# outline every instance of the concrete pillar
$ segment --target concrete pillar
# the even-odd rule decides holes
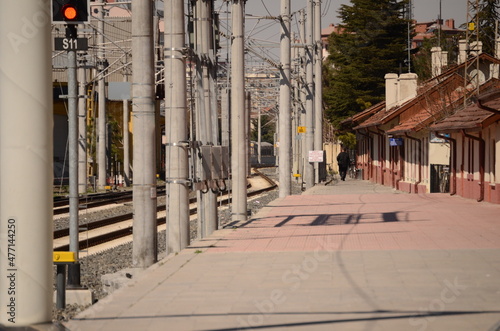
[[[133,2],[132,19],[132,100],[133,110],[132,114],[134,133],[133,163],[134,167],[133,194],[134,213],[133,232],[133,243],[132,262],[134,267],[146,268],[157,261],[157,237],[156,214],[157,201],[156,192],[156,158],[155,95],[153,41],[153,19],[152,2],[148,0],[137,0]]]
[[[97,15],[98,19],[97,48],[97,64],[99,77],[97,81],[98,103],[98,120],[97,127],[98,131],[97,136],[97,150],[98,178],[98,186],[101,190],[107,185],[107,176],[108,172],[107,165],[107,155],[106,151],[107,141],[107,133],[106,126],[107,128],[106,113],[106,93],[105,80],[103,76],[105,68],[104,33],[104,7],[101,5],[96,7],[98,11]],[[98,3],[103,4],[104,0],[97,0]]]
[[[314,84],[315,88],[314,99],[315,104],[314,109],[315,130],[314,135],[314,150],[323,150],[323,109],[322,86],[322,49],[323,51],[321,35],[321,0],[314,0],[314,41],[315,45],[314,64]],[[319,183],[320,169],[320,164],[318,161],[315,165],[315,183]]]
[[[184,30],[184,9],[183,0],[167,0],[164,5],[172,10],[165,10],[165,21],[171,23],[165,25],[165,84],[166,88],[165,95],[165,111],[166,161],[166,182],[167,198],[166,202],[167,208],[167,253],[176,253],[188,246],[190,241],[189,224],[189,192],[188,179],[189,175],[188,162],[188,147],[185,143],[188,139],[186,88],[186,56]]]
[[[290,0],[281,0],[281,32],[280,55],[281,64],[280,77],[279,119],[279,183],[279,197],[282,198],[291,194],[291,134],[291,89],[290,68],[291,50],[290,29],[291,25],[290,6]]]
[[[85,97],[87,92],[86,89],[86,71],[85,66],[86,64],[85,53],[79,53],[78,66],[78,140],[78,193],[83,194],[87,194],[87,115],[87,100]],[[80,24],[78,27],[78,31],[84,30],[84,25]],[[79,37],[84,37],[82,32],[79,32]]]
[[[298,70],[300,79],[299,86],[300,111],[299,120],[301,126],[306,126],[306,107],[308,92],[307,93],[306,76],[305,66],[306,60],[306,48],[304,47],[299,49],[300,64]],[[305,175],[306,165],[308,162],[308,155],[306,141],[306,133],[300,133],[301,137],[300,152],[300,156],[301,154],[299,169],[301,176],[302,184],[305,180]],[[306,43],[306,31],[305,24],[306,20],[305,15],[305,10],[300,10],[299,22],[300,30],[300,42],[305,45]]]
[[[231,56],[231,141],[231,157],[232,187],[233,201],[231,213],[232,221],[246,221],[247,217],[247,205],[246,178],[245,167],[246,157],[244,145],[245,137],[245,122],[244,115],[245,101],[244,68],[244,21],[243,10],[245,1],[241,0],[232,0],[232,33]]]
[[[129,123],[130,119],[129,100],[124,98],[123,103],[123,151],[124,159],[123,164],[124,174],[124,186],[129,187],[131,182],[130,173],[130,140]]]
[[[389,109],[397,105],[398,99],[399,99],[398,94],[398,75],[394,73],[389,73],[385,75],[385,85],[386,105],[386,109]]]
[[[230,98],[231,93],[229,89],[225,88],[222,92],[221,99],[221,142],[222,146],[230,146],[230,103],[231,105]]]
[[[308,0],[307,8],[306,45],[306,80],[307,84],[306,91],[307,89],[306,106],[306,152],[305,173],[304,177],[306,185],[306,189],[312,188],[314,185],[314,165],[312,162],[308,162],[308,152],[314,150],[314,134],[315,130],[314,123],[314,95],[313,66],[313,29],[314,25],[313,16],[313,0]]]
[[[0,287],[0,322],[6,329],[50,322],[52,317],[53,273],[52,251],[53,223],[52,217],[53,201],[53,108],[51,58],[51,2],[47,0],[2,0],[0,4],[0,84],[1,88],[0,109]]]

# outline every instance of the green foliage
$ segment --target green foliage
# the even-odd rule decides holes
[[[369,107],[383,100],[385,92],[385,82],[384,77],[386,73],[398,72],[403,68],[406,57],[408,22],[404,17],[407,0],[351,0],[351,5],[342,5],[339,11],[339,17],[342,21],[340,27],[342,34],[331,34],[329,38],[329,49],[330,55],[325,64],[324,101],[327,106],[326,116],[337,128],[340,121]]]
[[[498,12],[500,5],[500,0],[480,0],[479,3],[480,10],[479,11],[479,24],[480,28],[479,33],[479,37],[483,44],[483,52],[491,55],[495,55],[495,31],[496,21],[500,19]]]
[[[267,142],[272,144],[274,141],[274,135],[276,131],[276,122],[274,117],[270,115],[264,114],[266,115],[261,115],[261,142]],[[258,119],[252,119],[252,123],[251,140],[256,142],[258,139]]]
[[[448,63],[451,64],[457,61],[456,60],[458,55],[458,40],[463,38],[464,36],[460,35],[451,37],[447,37],[443,35],[440,44],[437,37],[434,37],[424,40],[422,46],[420,46],[417,53],[412,56],[412,69],[418,76],[420,81],[424,81],[432,78],[432,70],[431,49],[438,46],[439,44],[443,51],[448,51]]]
[[[340,133],[337,137],[340,142],[341,142],[342,146],[343,146],[350,150],[355,150],[356,148],[356,135],[351,132],[347,132],[343,133]]]

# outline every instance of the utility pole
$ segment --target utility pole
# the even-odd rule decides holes
[[[78,182],[78,114],[77,103],[78,99],[77,72],[76,50],[69,50],[67,54],[68,100],[68,143],[69,165],[69,231],[70,235],[69,250],[75,253],[75,257],[77,261],[75,264],[68,265],[68,287],[75,288],[81,287],[80,280],[80,265],[78,261],[79,253],[79,205]],[[66,24],[66,39],[77,39],[77,27],[73,24]]]
[[[98,103],[98,121],[97,125],[98,129],[97,140],[97,152],[98,176],[98,186],[100,190],[105,188],[107,180],[107,163],[106,159],[107,153],[106,149],[107,145],[106,122],[106,92],[104,74],[105,68],[104,35],[104,0],[97,0],[97,20],[98,18],[97,27],[97,65],[99,77],[97,81]]]
[[[244,20],[243,11],[245,0],[232,0],[232,21],[231,66],[231,137],[232,144],[231,149],[231,156],[232,188],[233,200],[231,216],[233,222],[246,221],[247,217],[247,205],[246,176],[245,167],[246,159],[244,143],[245,141],[245,120],[244,116],[245,102],[244,67]]]
[[[262,127],[261,114],[261,107],[259,107],[258,112],[258,135],[257,140],[258,138],[257,144],[258,144],[257,148],[258,162],[259,166],[262,162],[262,154],[261,150],[262,136],[262,130],[261,125]]]
[[[306,40],[306,136],[305,175],[306,189],[312,188],[314,185],[314,164],[308,161],[308,153],[314,150],[314,134],[315,130],[314,125],[314,105],[313,101],[314,95],[313,66],[313,28],[314,24],[313,13],[313,0],[308,0],[307,15]]]
[[[184,17],[184,0],[166,0],[164,4],[165,8],[164,52],[165,72],[165,116],[166,154],[166,173],[167,213],[166,217],[167,225],[167,253],[177,253],[189,245],[189,185],[188,150],[189,146],[188,137],[187,109],[186,98],[186,55]]]
[[[202,89],[203,93],[202,97],[203,107],[203,123],[198,123],[205,126],[201,131],[200,138],[203,145],[214,146],[217,142],[216,138],[214,141],[214,132],[217,128],[212,117],[216,110],[214,109],[212,100],[215,96],[213,93],[211,74],[212,69],[214,64],[213,59],[210,53],[210,42],[212,39],[212,15],[211,0],[197,0],[197,6],[199,9],[199,19],[197,23],[200,25],[200,33],[199,37],[201,49],[201,53],[197,55],[201,57],[202,75]],[[207,236],[217,229],[217,194],[210,189],[204,193],[200,191],[202,200],[202,214],[204,218],[203,222],[204,226],[202,233]],[[208,182],[212,182],[211,174],[207,174]]]
[[[146,268],[157,261],[157,246],[156,215],[157,199],[156,194],[155,115],[155,76],[153,47],[152,2],[148,0],[134,0],[132,7],[132,102],[133,110],[132,115],[134,126],[134,138],[133,161],[134,169],[133,192],[134,215],[133,232],[133,267]]]
[[[314,0],[314,31],[315,51],[314,72],[315,70],[314,79],[314,85],[315,89],[314,98],[315,103],[314,108],[315,129],[314,134],[314,150],[323,150],[323,134],[322,130],[323,122],[322,99],[322,50],[321,27],[321,0]],[[320,183],[320,170],[319,172],[320,162],[315,162],[315,183]]]
[[[291,113],[290,92],[291,88],[290,75],[290,64],[291,52],[290,29],[291,25],[290,8],[290,0],[281,0],[281,12],[280,16],[281,28],[280,57],[281,61],[280,76],[280,93],[279,116],[279,157],[280,161],[279,168],[279,197],[282,198],[291,194]]]
[[[87,194],[87,111],[86,102],[87,104],[86,95],[86,60],[85,58],[86,52],[79,52],[77,75],[78,85],[78,190],[79,194]],[[81,32],[85,26],[81,23],[78,27],[80,32],[78,32],[80,38],[84,38],[84,34]]]
[[[294,72],[295,76],[292,76],[292,102],[292,153],[293,157],[292,168],[292,172],[294,175],[300,173],[300,136],[298,132],[298,128],[300,125],[300,107],[299,103],[300,93],[298,84],[300,80],[299,66],[297,65],[298,51],[298,47],[292,47],[291,64],[291,72]],[[297,35],[293,33],[292,38],[292,43],[296,43],[297,39]]]
[[[251,95],[250,91],[246,91],[245,116],[245,154],[247,155],[246,160],[246,176],[251,176],[250,147],[251,141],[250,137],[251,125],[251,110],[252,106]]]
[[[231,93],[229,88],[225,88],[222,92],[221,101],[221,142],[222,146],[230,146],[230,106],[231,102],[230,101],[230,97]]]
[[[52,259],[53,243],[53,107],[51,59],[51,21],[49,11],[51,4],[49,0],[25,1],[5,0],[0,2],[0,85],[2,89],[0,103],[0,277],[0,323],[8,329],[50,322],[52,318],[53,294],[53,263]]]
[[[123,162],[124,178],[124,186],[129,187],[131,182],[130,179],[130,139],[129,126],[130,116],[129,103],[129,99],[125,98],[127,99],[123,99],[123,121],[122,125],[123,129],[123,152],[124,158]],[[128,66],[124,68],[123,77],[124,82],[128,82],[129,70]],[[127,63],[127,56],[125,56],[125,63]]]
[[[306,107],[308,92],[307,93],[306,74],[305,67],[306,61],[307,51],[306,53],[307,48],[302,46],[299,50],[300,63],[299,68],[299,88],[300,110],[300,114],[299,119],[301,126],[306,126]],[[306,135],[304,131],[300,134],[301,136],[300,152],[301,158],[300,156],[301,163],[299,167],[301,176],[302,183],[304,183],[305,179],[306,163],[307,165],[308,155],[306,143]],[[306,43],[306,35],[305,10],[300,10],[300,17],[299,21],[300,29],[300,41],[304,46]]]

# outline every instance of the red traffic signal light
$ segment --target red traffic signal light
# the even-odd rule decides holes
[[[76,19],[78,15],[78,11],[74,6],[67,4],[69,5],[64,5],[62,9],[62,14],[65,20],[71,20],[71,21]]]
[[[89,23],[89,14],[90,10],[89,5],[89,0],[52,0],[52,23],[63,23],[70,24]]]

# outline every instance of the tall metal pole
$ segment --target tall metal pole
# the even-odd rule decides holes
[[[129,187],[131,182],[130,177],[130,137],[129,126],[130,116],[129,103],[129,99],[123,99],[123,125],[122,123],[123,130],[123,152],[124,158],[123,162],[124,176],[124,186]],[[124,68],[124,75],[123,79],[126,83],[128,81],[129,71],[128,73],[129,68]]]
[[[305,174],[306,190],[314,186],[314,164],[308,161],[308,152],[314,150],[314,105],[313,101],[314,93],[313,68],[313,35],[312,37],[314,23],[313,16],[313,0],[308,0],[307,14],[306,39],[306,118],[306,150]]]
[[[231,66],[231,136],[232,143],[231,152],[232,190],[233,196],[233,200],[231,216],[233,221],[246,221],[247,217],[247,201],[245,165],[246,159],[244,144],[245,140],[245,125],[244,110],[245,106],[244,69],[244,22],[243,11],[245,0],[232,0],[232,23]]]
[[[315,89],[314,98],[314,118],[315,122],[314,127],[315,127],[314,136],[314,150],[323,150],[323,132],[322,128],[323,124],[322,97],[322,50],[321,27],[321,0],[314,0],[314,39],[315,43],[314,78],[314,85]],[[315,163],[315,183],[319,183],[319,163]]]
[[[132,114],[134,133],[133,163],[134,167],[133,193],[134,211],[133,236],[133,267],[147,268],[157,261],[156,209],[157,205],[156,191],[155,118],[155,94],[153,40],[153,19],[152,4],[151,0],[137,0],[133,2],[132,15],[132,102],[133,110]]]
[[[280,55],[281,62],[280,75],[280,92],[279,115],[279,161],[279,198],[285,197],[291,194],[291,104],[291,92],[290,69],[291,48],[290,33],[291,22],[290,11],[290,0],[281,0],[281,32]]]
[[[246,92],[245,123],[245,140],[244,147],[245,145],[246,163],[246,176],[250,176],[251,174],[250,145],[251,141],[250,137],[251,125],[251,107],[252,109],[251,102],[252,104],[251,98],[251,94],[248,90],[248,92]]]
[[[99,77],[97,81],[98,103],[98,121],[97,126],[98,130],[97,135],[97,148],[98,180],[98,186],[101,190],[106,186],[107,176],[106,147],[107,136],[106,131],[106,111],[105,80],[103,77],[103,72],[105,69],[104,35],[104,0],[98,0],[97,15],[98,22],[97,25],[97,64]]]
[[[85,53],[79,53],[77,76],[78,82],[78,190],[79,194],[87,194],[87,106],[86,108],[87,101],[85,97],[86,95],[86,71],[85,66],[86,64]],[[83,29],[85,25],[81,24],[79,26],[79,31]],[[79,36],[83,38],[84,36],[82,32],[79,32]]]
[[[67,52],[68,104],[68,143],[69,165],[69,231],[70,237],[69,250],[75,253],[75,256],[78,262],[79,248],[79,217],[78,171],[78,115],[77,102],[78,96],[77,75],[77,68],[76,51],[71,50]],[[80,264],[78,263],[68,266],[68,287],[80,287]],[[66,25],[66,38],[77,38],[76,25]]]
[[[8,329],[50,322],[52,318],[53,272],[52,266],[53,208],[53,108],[51,60],[51,26],[49,10],[51,4],[49,0],[5,0],[0,2],[0,93],[0,288],[0,323]],[[30,204],[27,209],[26,202]]]
[[[222,146],[230,146],[230,109],[229,111],[230,105],[230,88],[226,88],[222,91],[221,102],[221,142]]]
[[[165,98],[165,109],[166,160],[167,224],[167,253],[176,253],[189,245],[189,185],[188,178],[189,174],[188,163],[188,135],[186,93],[186,56],[184,18],[184,0],[166,0],[164,4],[165,8],[164,42],[165,82],[166,89]]]
[[[262,130],[261,125],[262,127],[261,114],[261,109],[259,106],[258,113],[258,135],[257,140],[258,138],[257,145],[258,143],[257,149],[258,149],[257,153],[258,157],[258,162],[259,166],[262,162],[261,147],[262,140],[261,142],[262,136]]]

